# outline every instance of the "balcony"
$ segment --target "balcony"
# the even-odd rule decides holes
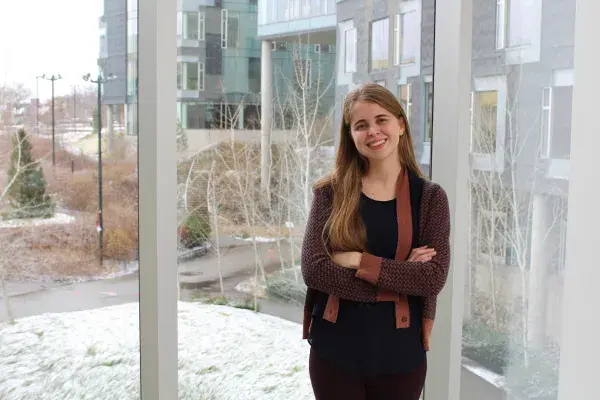
[[[278,39],[303,33],[312,33],[335,30],[337,22],[336,9],[336,4],[335,0],[290,0],[286,1],[268,0],[259,0],[258,19],[258,37],[262,39]],[[312,42],[318,42],[323,40],[315,38]]]

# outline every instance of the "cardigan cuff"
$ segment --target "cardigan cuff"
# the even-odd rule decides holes
[[[360,264],[355,276],[368,282],[374,285],[376,285],[379,279],[381,270],[382,258],[363,252]]]

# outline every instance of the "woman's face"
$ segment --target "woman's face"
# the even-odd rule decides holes
[[[403,122],[378,104],[359,101],[355,103],[353,110],[350,123],[351,133],[356,147],[360,154],[372,161],[382,160],[393,155],[395,157],[398,153],[398,146],[400,138],[404,133],[405,129]]]

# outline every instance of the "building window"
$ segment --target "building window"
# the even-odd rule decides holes
[[[415,63],[417,58],[419,42],[419,34],[418,30],[420,29],[418,18],[418,14],[416,10],[413,10],[399,14],[396,14],[394,18],[394,66],[403,65]]]
[[[198,65],[198,88],[199,92],[204,90],[205,80],[205,66],[204,62],[199,62]]]
[[[541,134],[542,139],[541,142],[541,157],[550,157],[551,151],[551,138],[552,134],[551,130],[552,112],[552,87],[546,87],[543,89],[542,102],[542,111]]]
[[[240,46],[239,31],[239,16],[235,15],[230,15],[227,9],[221,9],[221,48],[237,48]]]
[[[344,32],[344,36],[345,64],[344,69],[345,73],[352,73],[356,72],[356,28],[352,28]]]
[[[182,62],[178,67],[178,89],[183,90],[189,90],[200,91],[204,90],[205,72],[205,66],[204,62]]]
[[[474,153],[483,154],[494,154],[496,150],[498,107],[498,90],[490,90],[488,91],[482,91],[472,92],[471,97],[471,148]]]
[[[540,17],[536,11],[535,5],[536,1],[510,0],[496,0],[496,48],[499,49],[522,46],[531,44],[533,37],[531,36],[534,31],[531,27],[537,25],[533,20]]]
[[[429,81],[430,82],[425,82],[425,119],[424,142],[431,142],[432,135],[433,131],[433,82]]]
[[[494,263],[506,264],[507,254],[507,244],[506,235],[508,222],[506,213],[493,210],[489,210],[481,208],[477,210],[477,253],[478,257],[487,259],[491,257]]]
[[[179,90],[183,90],[183,65],[180,61],[177,65],[177,89]]]
[[[387,69],[389,65],[389,18],[371,22],[371,70],[376,70]]]
[[[198,40],[203,41],[205,40],[205,13],[205,11],[198,12]]]
[[[239,36],[239,16],[235,15],[235,16],[229,15],[227,21],[227,47],[232,48],[236,48],[240,47]]]
[[[255,93],[259,93],[261,90],[261,59],[256,57],[248,57],[248,72],[249,88],[250,92]]]
[[[502,49],[506,47],[506,39],[507,17],[507,11],[506,0],[497,0],[496,11],[496,49]]]
[[[227,48],[228,40],[228,10],[226,9],[222,9],[221,12],[221,48]]]
[[[411,85],[412,84],[409,83],[398,85],[399,92],[398,95],[398,99],[406,115],[408,121],[409,127],[412,125],[412,94]]]
[[[199,17],[199,13],[193,12],[183,12],[182,17],[183,15],[183,25],[184,39],[196,40],[200,40],[200,32],[199,28],[200,26]]]
[[[553,85],[543,89],[542,99],[541,148],[541,156],[547,158],[568,160],[570,156],[571,130],[572,107],[573,93],[573,69],[566,69],[564,70],[555,70],[553,74]]]

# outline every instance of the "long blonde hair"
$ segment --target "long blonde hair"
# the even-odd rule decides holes
[[[350,124],[354,105],[358,102],[374,103],[382,107],[403,122],[405,127],[405,132],[400,138],[398,146],[398,157],[402,167],[420,177],[424,177],[420,169],[415,156],[407,118],[404,110],[399,102],[393,94],[383,86],[372,83],[366,83],[348,94],[343,105],[343,118],[339,135],[339,142],[333,171],[315,183],[315,189],[331,185],[333,189],[333,198],[332,211],[325,227],[323,234],[329,247],[338,251],[365,251],[366,243],[366,231],[361,219],[359,212],[360,195],[362,186],[361,179],[368,170],[368,160],[359,153],[352,138]]]

